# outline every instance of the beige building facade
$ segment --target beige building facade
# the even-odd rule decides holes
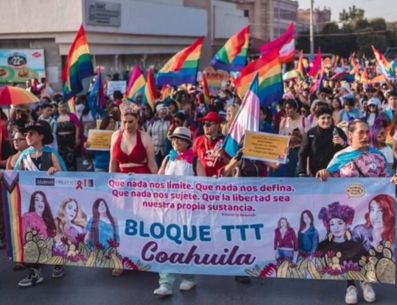
[[[138,64],[145,68],[152,66],[159,68],[174,54],[202,36],[206,37],[202,60],[202,66],[208,65],[212,55],[220,43],[248,24],[248,18],[244,16],[244,12],[233,3],[210,0],[69,0],[66,5],[64,0],[43,1],[39,0],[0,0],[0,49],[44,49],[45,53],[46,77],[58,90],[61,86],[61,74],[72,42],[80,25],[84,24],[95,66],[104,66],[106,74],[122,74]]]

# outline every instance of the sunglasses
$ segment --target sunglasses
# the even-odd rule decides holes
[[[206,127],[212,127],[210,126],[214,125],[214,123],[206,122],[206,124],[205,122],[203,126]]]
[[[18,142],[26,141],[26,139],[24,138],[15,138],[11,141],[19,143]]]

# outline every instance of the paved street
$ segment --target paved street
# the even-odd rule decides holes
[[[181,293],[175,289],[174,296],[162,299],[153,295],[152,291],[157,287],[157,275],[153,273],[137,273],[129,272],[118,278],[111,278],[111,270],[95,269],[85,269],[74,267],[68,267],[66,276],[62,279],[55,280],[50,278],[52,268],[48,266],[44,269],[45,282],[33,288],[22,289],[17,287],[17,281],[25,275],[25,271],[12,272],[12,265],[5,257],[5,251],[1,250],[0,255],[1,266],[0,270],[0,305],[17,305],[21,304],[38,305],[78,305],[82,304],[109,305],[140,305],[163,304],[236,305],[246,304],[253,305],[275,304],[280,305],[327,305],[344,304],[344,282],[328,281],[272,280],[254,280],[250,285],[238,284],[232,277],[208,276],[197,276],[197,288],[190,292]],[[397,290],[395,285],[376,285],[378,300],[376,304],[383,305],[395,305],[397,298]],[[359,304],[366,304],[361,299]]]

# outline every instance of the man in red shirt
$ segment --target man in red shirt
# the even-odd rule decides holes
[[[198,159],[202,164],[208,177],[218,176],[221,170],[229,161],[229,159],[225,153],[224,154],[223,145],[224,138],[220,131],[220,125],[223,119],[215,112],[210,112],[200,120],[203,124],[204,131],[204,135],[198,137],[194,142],[193,146],[193,150]]]

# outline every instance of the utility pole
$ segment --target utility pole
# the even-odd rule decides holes
[[[314,29],[313,18],[313,14],[314,0],[309,0],[311,1],[310,12],[310,53],[313,54],[314,52]]]

